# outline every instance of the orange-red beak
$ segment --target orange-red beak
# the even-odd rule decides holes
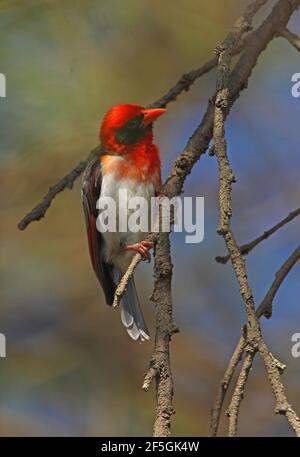
[[[160,116],[166,112],[168,110],[161,108],[155,108],[151,109],[146,109],[142,111],[142,112],[144,116],[144,120],[143,122],[145,126],[147,126],[152,123]]]

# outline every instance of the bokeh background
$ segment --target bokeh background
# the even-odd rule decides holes
[[[148,104],[164,94],[182,74],[206,61],[247,2],[234,0],[125,0],[0,0],[0,71],[7,77],[7,97],[0,100],[1,156],[1,287],[0,330],[7,337],[7,359],[0,359],[0,434],[20,436],[80,436],[91,435],[130,436],[151,434],[155,402],[154,390],[142,393],[141,382],[150,358],[153,341],[141,345],[130,342],[120,323],[118,312],[105,306],[102,292],[90,267],[80,197],[80,182],[57,197],[44,220],[33,224],[24,232],[17,231],[17,221],[43,197],[43,193],[96,145],[99,122],[106,110],[115,103],[129,102]],[[174,273],[173,293],[175,319],[181,330],[172,342],[172,363],[175,387],[173,435],[199,436],[208,434],[209,416],[217,385],[246,318],[231,266],[215,264],[214,256],[225,253],[222,239],[217,235],[217,172],[215,158],[205,156],[195,167],[185,186],[185,195],[205,196],[205,240],[199,245],[185,245],[182,235],[172,234]],[[234,189],[234,211],[233,224],[239,243],[249,241],[299,206],[300,139],[299,134],[300,100],[291,96],[291,75],[300,71],[299,54],[283,39],[275,39],[260,59],[247,90],[243,93],[228,119],[227,128],[230,156],[237,179]],[[292,271],[275,300],[273,319],[262,322],[264,334],[275,355],[289,366],[284,375],[289,400],[300,410],[300,360],[291,356],[291,335],[300,331],[299,286],[299,264]],[[168,112],[157,124],[155,134],[161,149],[164,176],[199,122],[215,86],[215,74],[213,70],[167,108]],[[274,402],[262,363],[257,359],[251,374],[241,411],[239,430],[240,435],[291,435],[284,419],[273,415]],[[258,304],[273,280],[275,271],[299,243],[299,220],[295,220],[256,249],[247,259],[250,282]],[[153,282],[151,265],[141,265],[137,272],[138,288],[152,335],[154,331],[154,314],[149,298]],[[290,23],[291,30],[300,32],[300,15],[297,11]],[[220,433],[226,433],[225,417]],[[262,18],[274,2],[260,13]]]

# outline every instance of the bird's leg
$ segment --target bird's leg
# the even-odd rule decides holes
[[[142,256],[143,260],[148,260],[146,261],[150,262],[151,258],[149,251],[153,246],[153,242],[145,240],[146,241],[143,241],[130,245],[124,247],[125,250],[138,252]]]

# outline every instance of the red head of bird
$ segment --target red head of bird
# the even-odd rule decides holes
[[[160,158],[159,149],[153,143],[153,122],[167,110],[160,108],[148,109],[136,104],[123,104],[114,106],[105,115],[100,128],[100,139],[102,147],[108,153],[100,155],[100,161],[102,165],[102,172],[104,175],[113,173],[116,180],[127,179],[132,179],[136,181],[153,184],[158,188],[161,183]],[[123,157],[124,161],[117,160],[111,152]]]
[[[131,152],[138,146],[146,146],[152,144],[153,136],[152,129],[154,121],[167,111],[165,109],[159,108],[147,109],[139,105],[133,104],[122,104],[113,106],[106,114],[102,122],[100,130],[100,140],[102,145],[105,149],[119,153],[119,154]]]

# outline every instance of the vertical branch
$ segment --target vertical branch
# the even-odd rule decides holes
[[[252,363],[254,356],[258,349],[266,368],[276,404],[275,407],[275,413],[283,414],[295,432],[297,436],[300,436],[300,421],[296,414],[287,400],[284,386],[280,378],[281,370],[281,366],[272,355],[262,337],[260,326],[255,310],[253,295],[248,282],[245,260],[240,252],[231,228],[230,219],[232,214],[231,205],[231,187],[233,180],[233,175],[229,165],[227,153],[226,142],[224,136],[224,117],[221,112],[223,107],[221,108],[216,105],[215,127],[214,132],[216,140],[214,150],[217,157],[219,170],[219,195],[220,219],[218,231],[223,237],[229,253],[231,261],[239,286],[241,295],[245,305],[247,316],[246,336],[248,345],[251,349],[251,354],[247,356],[241,371],[231,404],[231,408],[234,411],[231,417],[229,432],[229,436],[235,436],[237,431],[237,422],[242,395]]]
[[[263,6],[266,1],[262,1],[256,0],[248,6],[243,16],[238,19],[234,25],[232,30],[228,35],[221,46],[216,49],[219,56],[217,71],[217,92],[215,102],[215,106],[213,136],[214,144],[213,150],[217,158],[219,173],[219,220],[218,233],[224,238],[240,288],[240,292],[244,300],[248,319],[249,330],[260,331],[259,322],[255,314],[255,307],[252,292],[248,283],[247,274],[244,260],[241,254],[233,234],[230,221],[232,214],[231,193],[232,185],[235,181],[235,177],[230,167],[229,160],[227,154],[227,145],[225,137],[225,122],[230,105],[229,79],[232,53],[234,48],[245,32],[249,30],[253,18],[257,10]]]
[[[154,289],[151,299],[155,306],[156,326],[155,346],[149,368],[145,376],[142,388],[148,390],[154,377],[156,381],[156,398],[157,402],[154,423],[153,436],[158,437],[165,437],[170,435],[171,417],[174,413],[174,409],[172,404],[173,394],[173,384],[172,373],[170,363],[170,343],[172,334],[178,331],[173,321],[172,308],[172,295],[171,290],[172,270],[173,266],[171,261],[169,233],[164,233],[160,232],[155,250],[154,279]]]
[[[242,35],[250,25],[254,9],[264,2],[257,1],[248,7],[245,15],[237,21],[232,30],[223,43],[217,50],[219,56],[217,74],[217,92],[215,102],[214,125],[213,134],[214,144],[213,151],[217,158],[219,174],[219,221],[218,232],[224,239],[244,303],[247,316],[246,334],[247,352],[233,395],[229,408],[229,436],[235,436],[237,432],[237,425],[239,410],[245,387],[255,354],[258,350],[264,362],[276,403],[275,409],[276,413],[284,414],[289,423],[299,437],[300,423],[296,414],[287,401],[284,386],[280,378],[282,366],[272,355],[262,337],[260,325],[255,309],[253,294],[248,281],[246,265],[235,238],[231,227],[232,207],[231,197],[232,185],[236,180],[230,167],[225,136],[225,120],[230,106],[229,93],[229,80],[232,50]]]

